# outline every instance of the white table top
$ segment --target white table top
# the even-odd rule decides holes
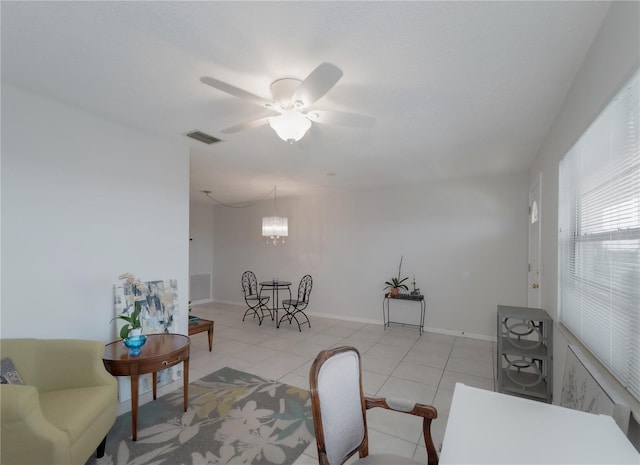
[[[440,465],[453,464],[640,464],[640,455],[610,416],[587,413],[558,406],[471,387],[457,382],[455,389],[440,457]]]

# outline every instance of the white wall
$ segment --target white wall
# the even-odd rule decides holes
[[[188,278],[189,164],[187,147],[134,130],[74,108],[2,85],[2,270],[1,337],[82,338],[110,341],[115,335],[113,317],[113,287],[120,273],[131,272],[144,280],[177,279],[182,312],[180,326],[185,332]]]
[[[396,275],[401,254],[404,255],[403,276],[414,277],[427,298],[426,326],[435,330],[490,339],[495,337],[496,305],[501,304],[525,306],[526,302],[527,199],[526,174],[418,186],[337,193],[307,197],[278,198],[278,214],[289,219],[289,239],[284,246],[271,247],[260,237],[262,216],[272,215],[273,202],[264,202],[246,209],[232,209],[216,206],[214,230],[214,300],[243,303],[240,280],[243,271],[252,269],[261,280],[279,279],[294,281],[295,287],[303,275],[309,273],[315,278],[309,313],[382,323],[383,282]],[[417,305],[409,302],[394,302],[399,318],[412,318],[417,323]]]
[[[618,91],[640,63],[640,2],[614,2],[574,82],[559,114],[552,126],[537,158],[530,169],[529,176],[531,182],[542,171],[541,232],[542,262],[543,267],[542,288],[543,307],[555,320],[558,311],[557,294],[558,165],[561,159]],[[559,400],[567,344],[571,338],[560,325],[556,325],[554,359],[554,400]],[[636,410],[640,414],[640,404],[629,397]]]

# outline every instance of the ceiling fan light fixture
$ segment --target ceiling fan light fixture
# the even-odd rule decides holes
[[[271,127],[278,135],[284,141],[291,143],[298,141],[302,138],[311,126],[311,121],[297,111],[285,111],[279,116],[268,119]]]

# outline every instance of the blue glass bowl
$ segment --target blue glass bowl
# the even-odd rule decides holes
[[[123,341],[126,347],[128,347],[130,355],[139,355],[141,351],[141,347],[146,343],[147,336],[143,335],[139,335],[137,336],[131,336],[124,339]]]

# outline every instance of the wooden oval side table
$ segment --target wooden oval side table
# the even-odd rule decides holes
[[[157,398],[157,372],[183,362],[183,402],[184,412],[188,407],[188,385],[190,340],[188,336],[178,334],[165,333],[147,335],[148,338],[139,355],[130,356],[129,351],[121,339],[106,345],[103,360],[104,365],[108,372],[114,376],[131,376],[131,382],[132,440],[137,441],[137,428],[139,385],[139,375],[153,372],[153,400]]]

